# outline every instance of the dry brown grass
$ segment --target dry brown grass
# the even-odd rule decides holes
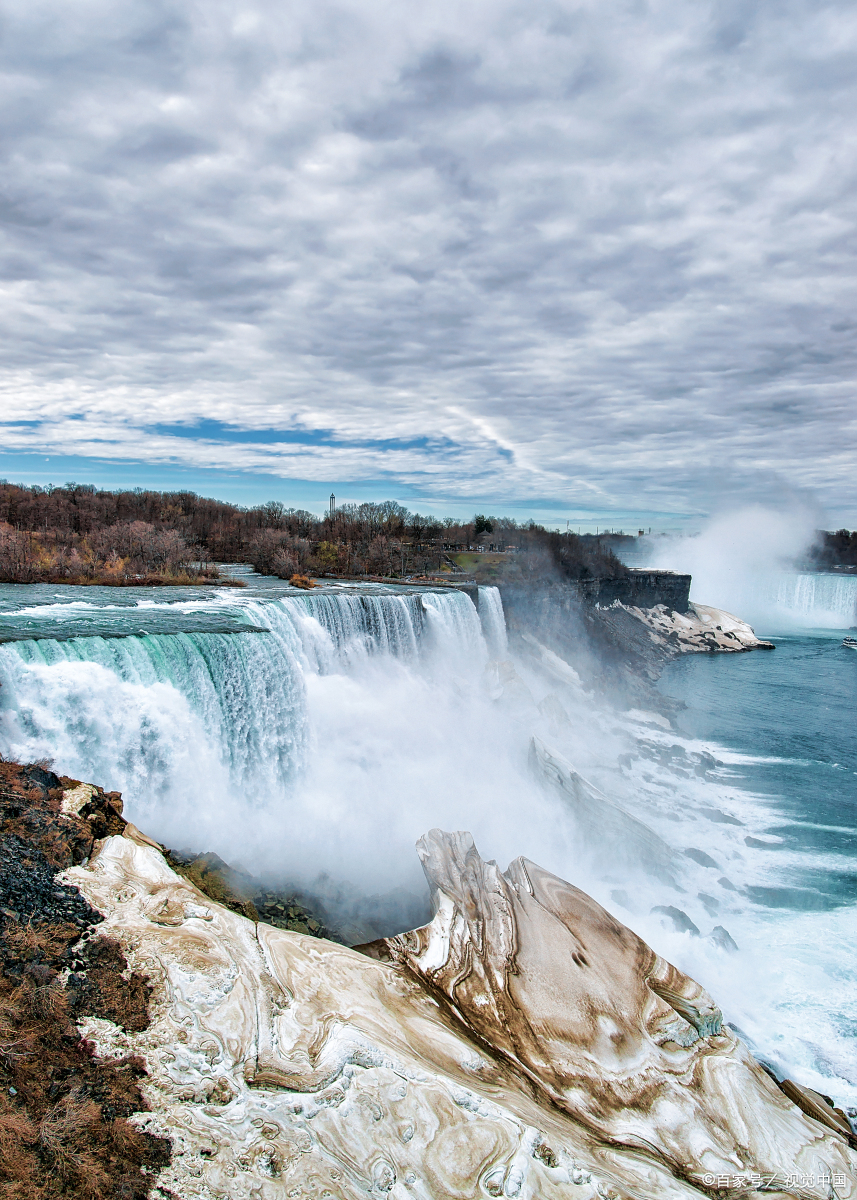
[[[84,924],[98,920],[76,891],[57,884],[55,874],[87,852],[94,836],[93,821],[65,818],[59,813],[62,788],[33,785],[20,766],[0,761],[0,843],[4,873],[0,880],[6,899],[0,922],[0,1195],[5,1200],[144,1200],[160,1167],[170,1159],[169,1143],[138,1130],[127,1117],[148,1107],[138,1085],[146,1070],[138,1057],[102,1062],[94,1059],[92,1046],[80,1037],[75,1021],[85,1015],[105,1016],[130,1029],[146,1028],[149,990],[142,976],[128,973],[121,947],[108,939],[95,937],[85,946],[79,941]],[[121,820],[121,800],[99,794],[91,815],[106,827]],[[63,969],[72,971],[65,987]]]

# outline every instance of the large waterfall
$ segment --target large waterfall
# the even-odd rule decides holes
[[[477,601],[450,589],[329,586],[305,594],[255,578],[244,592],[0,587],[0,752],[22,760],[51,759],[57,772],[123,791],[128,818],[173,849],[213,850],[235,865],[302,888],[325,903],[345,938],[356,941],[405,927],[429,914],[413,842],[430,827],[470,830],[484,856],[505,863],[521,853],[588,891],[665,955],[716,990],[737,1024],[775,1059],[788,1043],[819,1090],[841,1091],[852,1035],[848,1005],[857,1007],[855,980],[837,975],[848,942],[848,893],[841,850],[822,855],[820,839],[851,820],[844,806],[822,817],[799,806],[813,770],[825,796],[852,771],[840,748],[829,763],[789,759],[770,745],[783,716],[775,713],[752,754],[669,729],[658,714],[616,711],[601,693],[531,637],[509,645],[499,592],[480,587]],[[768,601],[804,612],[803,623],[853,622],[854,578],[800,576]],[[778,704],[789,661],[782,643],[774,656],[701,656],[694,675],[703,693],[727,672],[732,683],[764,673]],[[773,764],[798,780],[796,821],[783,817],[784,800],[750,784],[751,764]],[[844,695],[855,656],[828,637],[818,639],[816,681],[828,662]],[[726,970],[716,927],[726,928],[739,947]],[[679,913],[685,924],[674,927],[664,913]]]
[[[807,630],[844,630],[857,625],[857,575],[789,571],[769,567],[756,570],[737,570],[694,577],[691,593],[691,600],[725,609],[750,622],[760,635]]]
[[[0,750],[22,760],[52,759],[60,771],[123,791],[132,819],[171,844],[241,855],[249,867],[309,878],[320,869],[376,876],[379,890],[394,868],[377,854],[364,864],[354,861],[364,843],[368,854],[373,822],[397,783],[384,777],[395,763],[402,784],[423,756],[409,745],[415,736],[426,748],[450,706],[430,690],[472,689],[490,656],[477,609],[466,594],[455,592],[340,592],[235,599],[225,614],[222,593],[201,615],[199,603],[144,602],[144,606],[102,606],[88,616],[102,631],[113,622],[112,636],[68,636],[68,621],[81,628],[80,600],[59,626],[55,604],[24,610],[30,637],[22,640],[16,627],[0,650]],[[496,651],[501,646],[502,609],[496,589],[485,589],[486,633]],[[430,763],[423,762],[415,794],[446,785],[445,773],[437,769],[453,748],[449,745]],[[195,629],[205,617],[255,632],[210,632]],[[186,620],[191,632],[157,632]],[[349,817],[333,820],[340,805],[349,805]],[[413,873],[409,855],[401,857],[406,876]],[[393,736],[401,719],[410,722]]]

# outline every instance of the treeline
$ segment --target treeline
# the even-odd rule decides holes
[[[61,487],[20,486],[0,481],[0,581],[15,582],[181,583],[218,580],[217,562],[245,562],[261,573],[285,578],[307,574],[392,577],[419,576],[455,569],[454,555],[471,550],[514,552],[515,569],[527,577],[552,571],[568,578],[617,577],[627,570],[597,538],[552,532],[537,524],[478,515],[468,522],[413,513],[394,501],[343,505],[322,517],[272,501],[249,509],[198,496],[192,492],[98,491],[93,486],[71,483]]]
[[[826,531],[818,531],[816,542],[810,553],[813,564],[820,569],[845,566],[857,567],[857,531],[842,529],[834,532]]]

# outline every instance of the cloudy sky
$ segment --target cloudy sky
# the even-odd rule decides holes
[[[679,524],[726,504],[802,493],[818,502],[829,523],[857,524],[855,145],[857,141],[857,7],[823,0],[519,0],[339,0],[239,3],[217,0],[7,0],[0,21],[0,169],[1,474],[16,480],[184,487],[249,503],[272,497],[318,509],[332,487],[342,499],[395,498],[422,511],[492,511],[614,523]]]

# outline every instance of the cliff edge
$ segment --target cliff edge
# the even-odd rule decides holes
[[[123,820],[117,796],[65,779],[39,793],[14,790],[17,846],[3,864],[19,909],[4,911],[4,938],[46,920],[52,894],[70,913],[64,971],[32,963],[20,982],[33,1012],[63,1011],[65,1047],[75,1046],[81,1067],[38,1127],[26,1118],[20,1087],[6,1081],[0,1152],[14,1135],[69,1173],[69,1188],[50,1177],[39,1195],[113,1195],[85,1188],[65,1158],[83,1155],[89,1127],[99,1131],[102,1172],[129,1145],[137,1156],[125,1166],[127,1195],[188,1200],[274,1200],[297,1197],[475,1200],[476,1196],[641,1200],[733,1196],[855,1200],[857,1163],[847,1122],[830,1105],[792,1084],[792,1099],[760,1067],[723,1020],[713,999],[584,893],[522,858],[505,871],[481,859],[468,833],[430,832],[417,845],[433,893],[435,916],[428,926],[355,949],[259,922],[216,902],[171,868],[160,847]],[[27,1038],[12,1043],[11,1080],[39,1071],[50,1083],[60,1051],[45,1042],[38,1058]],[[26,829],[37,831],[54,862],[42,882],[29,882],[14,865],[33,860]],[[115,1129],[105,1108],[104,1080],[132,1072]],[[84,998],[78,1004],[61,1000],[69,989]]]

